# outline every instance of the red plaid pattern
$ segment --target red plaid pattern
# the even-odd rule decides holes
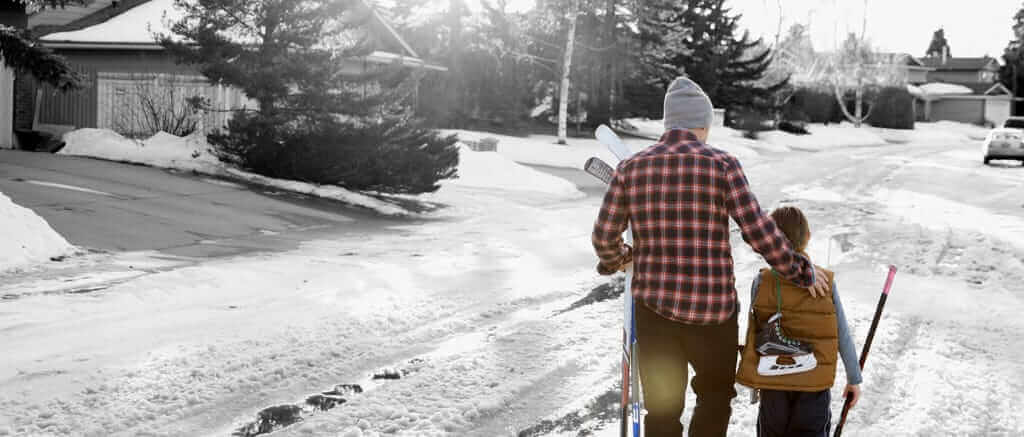
[[[814,280],[813,266],[807,258],[796,253],[770,217],[761,210],[738,160],[727,153],[703,144],[688,130],[669,130],[658,142],[620,164],[605,196],[592,235],[593,245],[600,259],[598,272],[610,275],[631,256],[634,261],[633,296],[660,315],[679,322],[700,325],[719,324],[726,321],[737,311],[737,297],[729,237],[729,216],[737,222],[744,240],[783,276],[801,286],[810,287]],[[631,221],[635,247],[631,249],[623,243],[622,234]]]

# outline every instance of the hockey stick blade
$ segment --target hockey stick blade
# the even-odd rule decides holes
[[[595,132],[595,137],[609,149],[620,160],[626,160],[634,154],[629,148],[611,128],[606,125],[602,124],[597,129]]]
[[[607,184],[611,183],[614,172],[614,169],[604,161],[596,157],[591,157],[585,162],[584,171]]]

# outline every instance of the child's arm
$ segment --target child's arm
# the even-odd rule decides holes
[[[845,368],[848,384],[853,385],[859,385],[862,381],[861,370],[859,364],[859,360],[838,293],[835,281],[833,279],[832,288],[832,295],[836,311],[838,330],[839,352]]]
[[[761,273],[757,273],[752,281],[751,292],[751,298],[749,304],[751,308],[753,308],[753,304],[756,298],[758,289],[759,289],[759,285],[761,277]]]

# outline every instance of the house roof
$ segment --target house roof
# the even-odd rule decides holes
[[[998,69],[999,65],[996,59],[987,56],[983,57],[949,57],[944,60],[939,57],[930,57],[920,58],[923,65],[927,67],[933,68],[938,71],[978,71],[988,69],[992,67]]]
[[[86,4],[69,4],[64,7],[59,7],[53,8],[47,7],[31,14],[28,18],[28,25],[30,29],[39,28],[52,28],[67,25],[81,19],[92,15],[111,6],[114,0],[93,0],[84,2]]]
[[[53,48],[162,50],[161,46],[155,41],[154,34],[171,34],[170,24],[182,17],[183,11],[173,7],[173,0],[144,0],[133,2],[135,7],[125,7],[115,14],[100,22],[74,30],[51,33],[40,38],[44,45]],[[423,62],[409,45],[372,6],[362,2],[364,8],[363,13],[369,14],[371,19],[369,27],[384,47],[367,57],[368,61],[381,63],[385,58],[397,64],[443,71],[447,68]]]
[[[1008,95],[1012,96],[1013,94],[1011,90],[1001,83],[997,82],[987,89],[981,94],[988,95]]]
[[[880,52],[876,54],[888,63],[901,63],[911,68],[927,68],[919,58],[915,57],[908,53],[898,52]]]

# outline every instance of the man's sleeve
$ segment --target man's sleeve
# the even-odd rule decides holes
[[[784,235],[777,227],[773,220],[763,212],[756,198],[749,188],[748,182],[738,160],[732,158],[727,161],[726,172],[727,185],[726,204],[729,214],[739,226],[743,239],[777,271],[784,277],[802,287],[810,287],[814,282],[813,266],[807,258],[795,252]]]
[[[616,170],[605,196],[593,229],[592,238],[593,246],[600,260],[597,269],[600,274],[605,275],[613,274],[624,264],[631,261],[631,250],[623,241],[622,234],[627,227],[629,219],[625,184],[620,172]]]

